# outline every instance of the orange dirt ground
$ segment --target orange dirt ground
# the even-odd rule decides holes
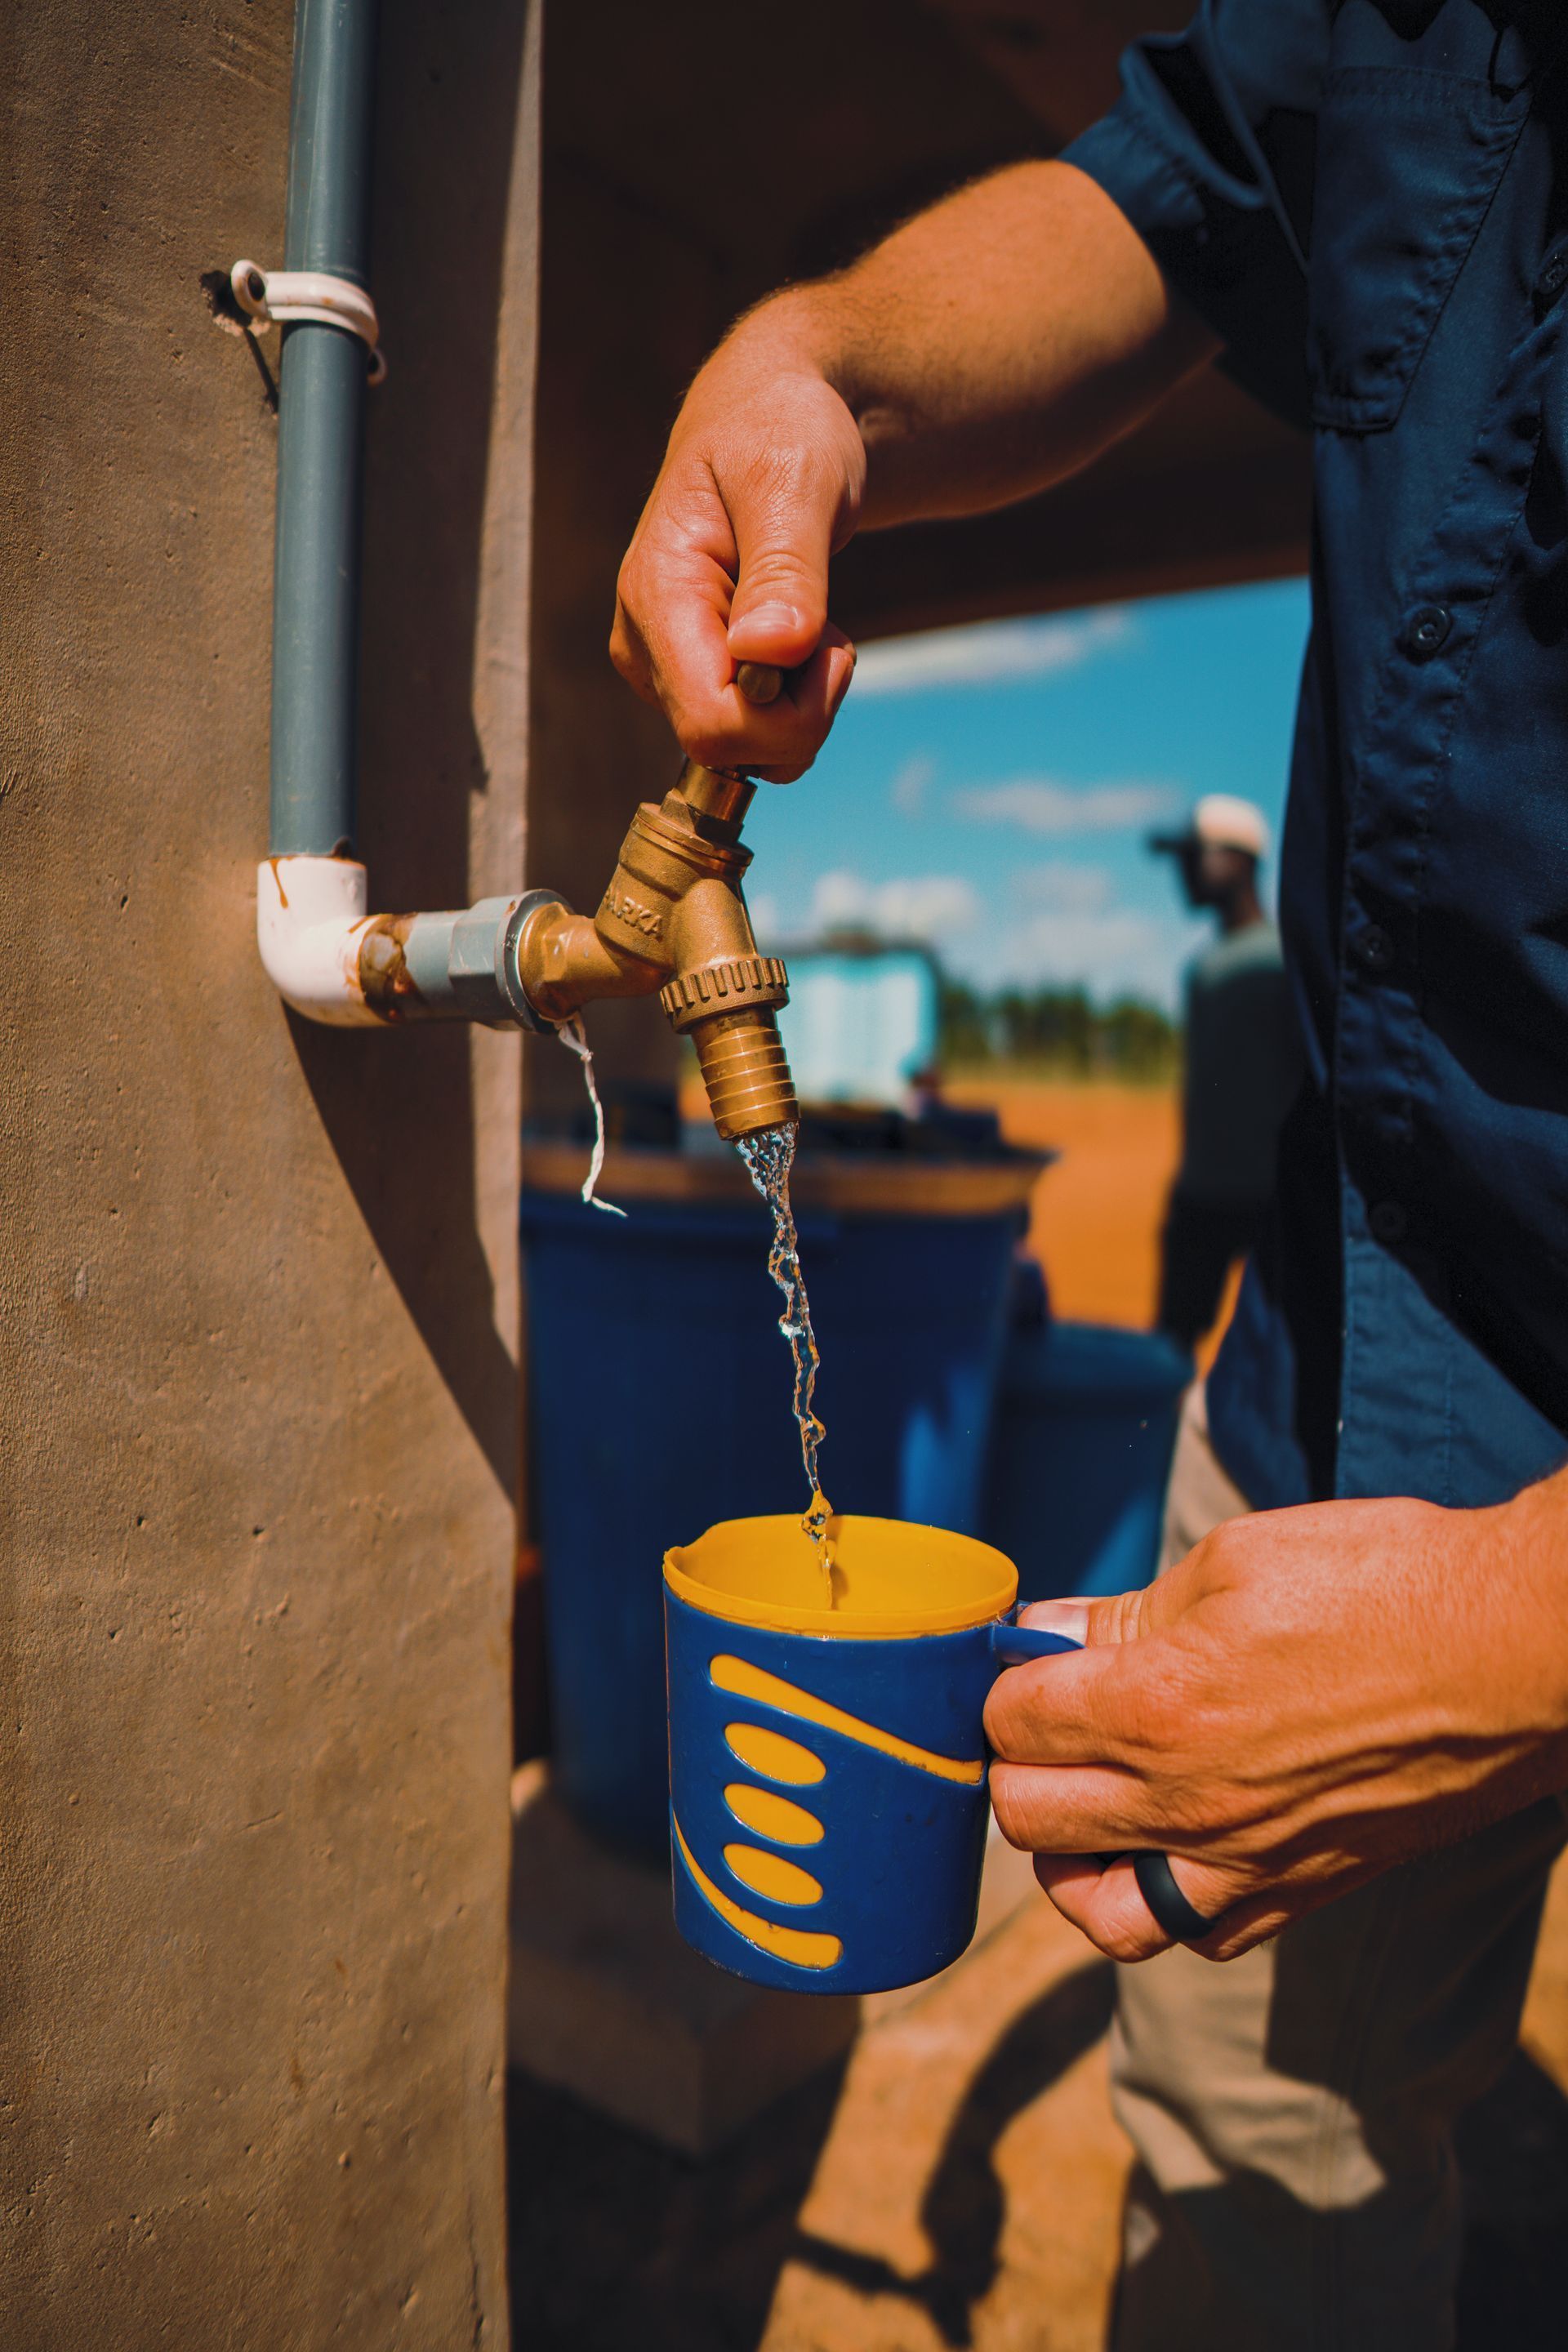
[[[520,2352],[1095,2352],[1104,2340],[1127,2153],[1107,2105],[1105,2037],[1111,1972],[1040,1897],[925,1993],[867,2027],[845,2069],[783,2103],[713,2163],[693,2167],[517,2076],[511,2088],[512,2299]],[[1568,1872],[1554,1881],[1518,2062],[1468,2123],[1463,2150],[1468,2225],[1461,2287],[1460,2352],[1554,2352],[1568,2337]],[[1032,1234],[1060,1314],[1133,1324],[1148,1321],[1155,1291],[1158,1224],[1178,1142],[1173,1100],[1163,1090],[1001,1082],[953,1089],[964,1101],[995,1100],[1013,1139],[1053,1145],[1063,1153],[1036,1192]]]
[[[1180,1141],[1179,1104],[1171,1089],[1119,1085],[1077,1085],[974,1076],[949,1087],[952,1099],[965,1105],[992,1105],[997,1108],[1009,1141],[1057,1150],[1062,1156],[1041,1178],[1034,1201],[1029,1243],[1047,1268],[1054,1308],[1062,1317],[1146,1327],[1152,1318],[1158,1284],[1158,1242],[1164,1203],[1177,1161]]]
[[[1054,1309],[1064,1318],[1148,1328],[1154,1315],[1159,1282],[1159,1238],[1180,1146],[1179,1100],[1174,1089],[1106,1083],[1093,1085],[974,1077],[950,1086],[948,1092],[959,1104],[995,1106],[1009,1141],[1056,1150],[1061,1157],[1039,1180],[1032,1206],[1029,1244],[1047,1270]],[[1199,1349],[1199,1364],[1206,1370],[1228,1316],[1237,1285],[1232,1280],[1214,1333]]]

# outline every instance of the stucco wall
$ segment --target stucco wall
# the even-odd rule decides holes
[[[212,0],[196,11],[123,0],[17,0],[3,14],[5,331],[0,338],[0,1354],[5,1394],[0,1574],[0,2341],[23,2352],[504,2345],[500,2149],[509,1605],[515,1460],[515,1042],[311,1034],[279,1011],[253,953],[254,863],[264,845],[274,425],[250,351],[210,323],[197,281],[240,253],[279,257],[291,12],[285,0]],[[507,0],[389,1],[384,29],[374,278],[393,369],[370,425],[364,842],[378,902],[442,904],[521,877],[534,199],[524,10]]]

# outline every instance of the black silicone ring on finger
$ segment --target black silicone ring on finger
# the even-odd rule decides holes
[[[1136,1883],[1147,1906],[1161,1929],[1180,1944],[1198,1943],[1213,1934],[1224,1917],[1206,1918],[1197,1912],[1178,1886],[1164,1853],[1143,1850],[1131,1855]]]

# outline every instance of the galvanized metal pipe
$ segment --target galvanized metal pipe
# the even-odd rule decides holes
[[[350,855],[355,818],[363,404],[368,373],[365,346],[356,334],[336,326],[300,320],[282,330],[272,661],[270,846],[273,856]],[[368,288],[369,193],[377,0],[300,0],[296,21],[285,255],[287,268],[326,271]]]

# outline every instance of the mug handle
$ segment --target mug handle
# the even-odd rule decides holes
[[[993,1622],[990,1645],[997,1665],[1006,1667],[1029,1663],[1041,1658],[1076,1652],[1084,1646],[1071,1638],[1039,1628],[1022,1626],[1016,1622],[1016,1611]]]
[[[1100,1857],[1104,1864],[1130,1858],[1142,1898],[1158,1926],[1176,1942],[1189,1944],[1202,1941],[1221,1925],[1223,1916],[1205,1920],[1183,1895],[1163,1853],[1146,1851]],[[1068,1636],[1016,1622],[1016,1610],[992,1624],[991,1649],[997,1665],[1005,1668],[1078,1651],[1084,1645]]]

